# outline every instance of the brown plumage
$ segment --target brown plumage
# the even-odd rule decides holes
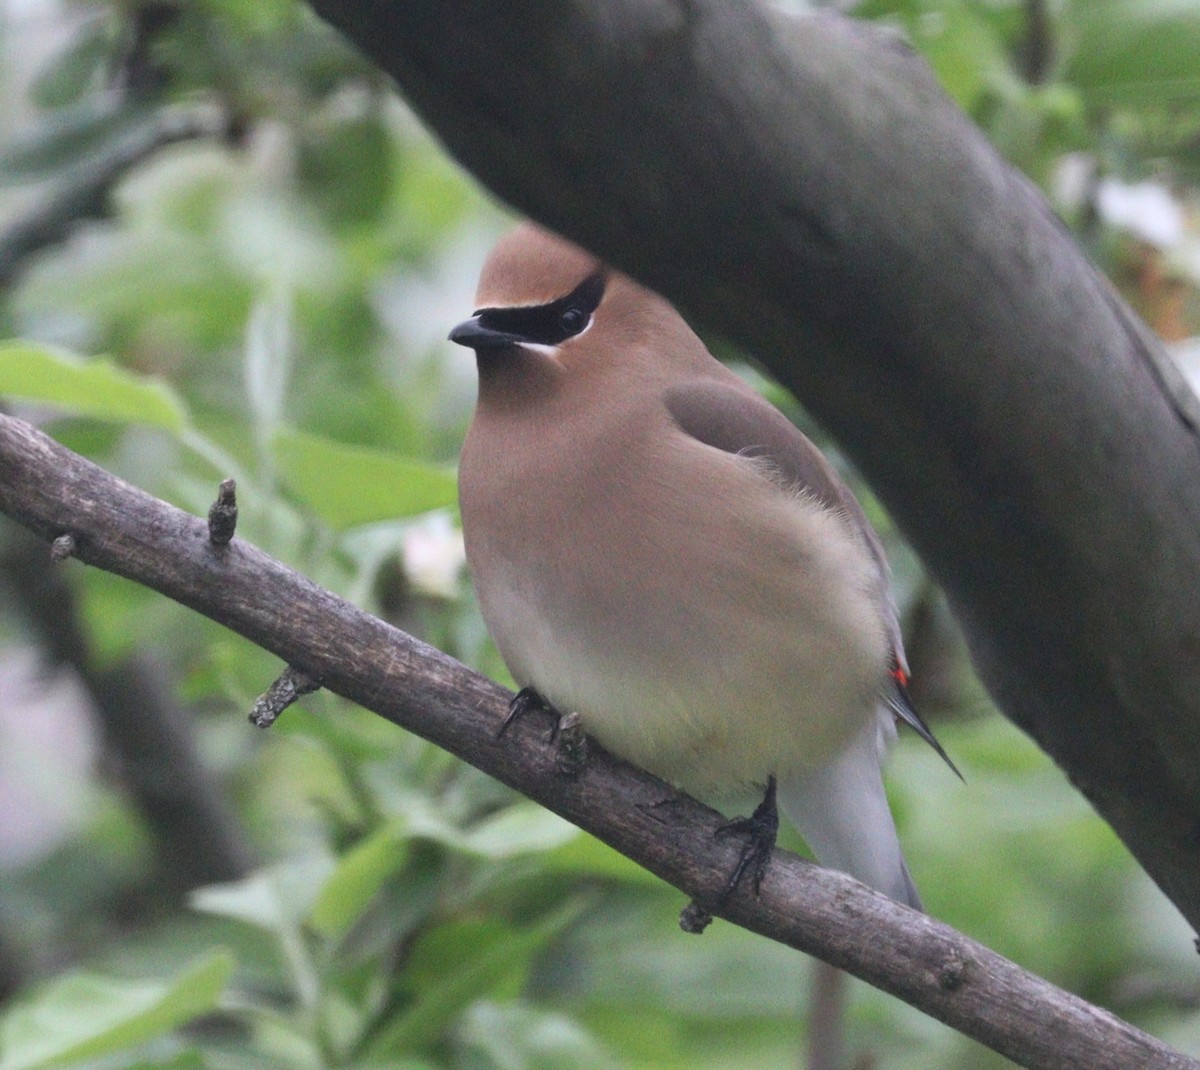
[[[720,807],[741,806],[776,776],[782,805],[820,859],[916,906],[919,902],[900,853],[879,772],[880,746],[893,729],[892,709],[919,725],[892,670],[907,670],[882,550],[856,501],[818,450],[776,410],[716,360],[666,301],[554,235],[526,223],[502,239],[483,267],[475,314],[451,335],[477,351],[480,384],[477,409],[461,455],[460,495],[469,566],[489,630],[518,684],[534,688],[560,711],[579,711],[585,728],[610,750]]]

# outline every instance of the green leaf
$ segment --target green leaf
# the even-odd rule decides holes
[[[955,0],[911,0],[905,3],[867,3],[856,8],[856,15],[869,18],[899,19],[912,45],[924,54],[945,90],[963,108],[969,110],[976,104],[991,80],[1002,77],[1008,68],[1004,48],[995,27],[978,4]]]
[[[398,835],[429,840],[455,851],[496,861],[533,853],[550,851],[574,840],[581,833],[577,828],[531,801],[520,801],[465,829],[445,819],[436,803],[416,793],[406,796],[400,805],[403,810],[393,823]]]
[[[408,858],[407,844],[414,839],[425,839],[460,853],[497,861],[534,853],[556,852],[583,835],[578,828],[533,802],[518,802],[463,830],[443,818],[436,807],[422,796],[414,795],[405,800],[402,813],[345,853],[321,890],[308,921],[316,931],[327,937],[341,937],[361,916],[386,880],[403,866]]]
[[[84,360],[68,353],[43,346],[19,342],[0,343],[0,395],[23,400],[46,403],[80,415],[118,422],[158,427],[178,434],[187,426],[187,412],[181,399],[165,384],[134,374],[103,358]]]
[[[574,841],[581,833],[577,827],[533,802],[517,802],[467,829],[461,839],[462,849],[490,859],[503,859],[530,853],[549,851]]]
[[[233,957],[222,949],[198,961],[173,981],[120,980],[81,972],[64,977],[10,1010],[0,1022],[0,1070],[27,1070],[55,1066],[131,1048],[166,1033],[215,1008],[235,965]]]
[[[490,919],[470,919],[454,921],[427,931],[415,945],[405,971],[404,982],[414,993],[413,1002],[376,1037],[365,1054],[366,1061],[413,1052],[437,1041],[462,1010],[481,996],[501,1000],[514,999],[523,987],[533,956],[579,914],[579,905],[570,903],[533,927],[521,929]]]
[[[593,879],[598,878],[661,889],[665,886],[662,880],[593,836],[580,832],[577,836],[543,855],[540,860],[547,872],[586,876]]]
[[[395,151],[389,132],[378,115],[350,118],[330,128],[322,128],[319,136],[313,136],[300,145],[300,174],[317,202],[336,224],[359,224],[375,222],[386,207],[394,183]]]
[[[245,922],[277,934],[295,929],[308,914],[332,868],[330,861],[323,855],[310,855],[288,862],[283,862],[260,869],[242,880],[195,889],[189,896],[189,905],[196,910]]]
[[[113,32],[106,20],[97,19],[84,27],[70,46],[51,61],[36,77],[30,88],[30,97],[42,108],[60,108],[79,101],[96,80],[113,50]]]
[[[367,837],[343,855],[333,873],[321,890],[309,918],[310,924],[321,935],[332,938],[340,937],[359,919],[386,879],[403,865],[408,855],[406,838],[394,824],[389,824]]]
[[[103,158],[128,137],[136,136],[157,121],[154,111],[142,103],[123,101],[114,107],[109,97],[86,96],[77,103],[49,113],[39,121],[26,127],[0,147],[0,185],[30,181],[61,174],[63,170]]]
[[[322,1070],[330,1065],[325,1054],[321,1051],[316,1029],[300,1027],[294,1008],[274,1008],[261,999],[242,1008],[242,1016],[253,1034],[250,1044],[230,1047],[231,1060],[216,1064],[224,1070],[280,1070]]]
[[[282,33],[300,20],[301,12],[297,0],[206,0],[206,5],[221,18],[227,20],[240,32],[249,36],[264,36]]]
[[[207,1070],[208,1065],[198,1049],[189,1049],[161,1059],[150,1059],[132,1064],[122,1064],[122,1070]]]
[[[1200,50],[1200,4],[1175,0],[1118,0],[1072,0],[1063,19],[1073,45],[1067,76],[1093,101],[1125,104],[1137,101],[1197,99],[1200,95],[1200,66],[1196,63]]]
[[[274,460],[282,479],[296,496],[330,526],[338,530],[370,522],[406,517],[453,505],[456,500],[456,477],[451,470],[390,452],[338,443],[296,430],[280,430],[273,438]]]
[[[520,1003],[501,1004],[490,1001],[480,1001],[466,1012],[460,1032],[463,1041],[487,1055],[489,1064],[498,1067],[519,1067],[531,1070],[600,1070],[621,1065],[577,1023],[559,1013],[543,1011]]]

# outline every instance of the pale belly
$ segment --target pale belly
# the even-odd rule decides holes
[[[579,711],[586,730],[609,750],[713,804],[759,790],[770,774],[785,775],[820,764],[846,745],[874,715],[885,680],[886,642],[876,600],[874,565],[836,518],[808,501],[790,499],[785,506],[774,500],[753,516],[738,516],[717,506],[700,514],[679,515],[668,500],[654,517],[622,515],[619,503],[533,549],[534,540],[468,540],[468,553],[488,628],[519,684],[533,686],[562,712]],[[688,554],[679,552],[679,532],[687,532]]]

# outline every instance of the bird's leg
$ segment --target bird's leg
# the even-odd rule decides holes
[[[713,920],[713,912],[721,909],[736,889],[744,876],[749,873],[754,894],[759,894],[762,879],[776,842],[779,823],[776,796],[776,779],[773,774],[768,777],[764,798],[749,817],[732,820],[720,826],[715,833],[719,837],[744,832],[748,838],[738,862],[714,904],[706,905],[697,900],[690,901],[681,912],[679,923],[684,932],[691,934],[701,934]]]
[[[779,824],[776,796],[776,777],[772,774],[768,779],[764,798],[749,817],[729,821],[717,830],[717,836],[744,833],[748,838],[740,858],[718,900],[718,906],[724,903],[735,890],[744,876],[749,875],[754,895],[759,894],[762,879],[776,842]]]
[[[582,727],[582,719],[577,712],[562,714],[533,687],[526,686],[520,689],[511,701],[507,714],[496,733],[496,739],[502,738],[512,724],[528,713],[539,709],[549,712],[555,720],[547,741],[557,746],[556,768],[560,774],[570,777],[577,776],[587,762],[587,738]]]

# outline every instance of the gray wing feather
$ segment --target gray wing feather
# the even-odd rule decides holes
[[[723,451],[766,459],[794,486],[846,517],[870,551],[879,568],[879,600],[892,643],[894,668],[900,670],[883,699],[891,713],[911,726],[938,753],[961,780],[961,774],[912,705],[905,686],[908,670],[897,612],[890,591],[890,569],[880,541],[856,499],[820,451],[781,413],[742,382],[715,379],[695,381],[669,388],[665,396],[666,406],[678,426],[691,437]],[[914,892],[908,901],[918,906]]]
[[[677,425],[691,437],[723,451],[766,459],[792,484],[828,508],[844,515],[874,557],[880,571],[880,598],[898,667],[908,672],[897,613],[890,594],[890,570],[881,543],[856,499],[817,447],[777,409],[739,381],[713,380],[695,380],[667,390],[664,402]]]

